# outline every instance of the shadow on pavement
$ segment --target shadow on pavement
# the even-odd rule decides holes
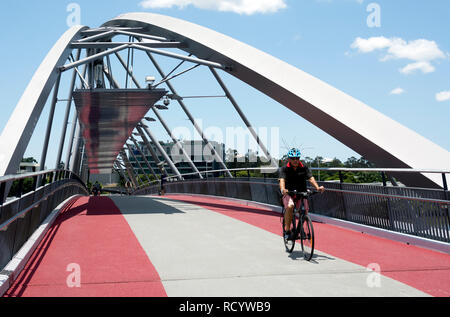
[[[124,215],[131,214],[179,214],[183,212],[173,207],[158,201],[153,197],[133,196],[109,196],[110,200],[111,199]]]

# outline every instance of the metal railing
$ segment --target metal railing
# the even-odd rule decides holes
[[[440,174],[442,179],[442,186],[445,191],[449,190],[448,189],[448,185],[446,177],[446,174],[450,174],[450,170],[428,169],[421,169],[399,168],[343,168],[345,167],[330,168],[310,167],[310,171],[322,171],[335,172],[339,173],[340,178],[340,182],[343,183],[342,176],[342,172],[359,172],[380,173],[384,183],[384,186],[386,186],[386,174],[391,173],[412,173],[435,174]],[[247,171],[250,178],[250,172],[253,171],[260,172],[264,177],[268,175],[277,173],[279,168],[267,166],[263,166],[256,168],[241,168],[229,169],[226,171],[234,172],[235,177],[237,172]],[[222,170],[217,170],[203,171],[199,174],[205,174],[206,176],[209,174],[215,175],[216,174],[225,173],[223,172],[227,170],[220,169]],[[184,177],[197,175],[198,173],[185,173],[181,175]],[[172,180],[178,178],[178,176],[171,176],[164,179],[168,180]]]
[[[342,179],[338,182],[317,182],[321,185],[326,186],[325,194],[313,196],[311,202],[312,212],[331,217],[371,226],[446,242],[450,242],[450,223],[449,212],[450,206],[449,191],[445,189],[434,189],[388,186],[372,185],[343,183]],[[203,179],[190,179],[179,181],[170,177],[165,185],[166,193],[179,193],[212,195],[254,201],[272,205],[280,206],[280,200],[278,180],[264,173],[262,177],[250,177],[250,170],[262,170],[258,168],[251,169],[238,169],[230,170],[231,172],[248,171],[247,177],[226,178],[222,177],[210,177]],[[401,172],[439,173],[445,175],[450,171],[430,170],[391,169],[310,168],[314,170],[357,172],[378,172],[382,173]],[[151,194],[157,194],[160,188],[158,184],[139,189],[133,192],[134,195]],[[221,170],[203,172],[211,175],[220,174]]]
[[[51,212],[60,204],[68,198],[77,194],[88,195],[88,191],[82,180],[75,174],[70,171],[62,170],[50,170],[40,172],[0,177],[0,270],[7,264]]]

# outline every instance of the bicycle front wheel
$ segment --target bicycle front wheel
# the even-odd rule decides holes
[[[301,248],[302,246],[303,255],[305,260],[310,261],[313,255],[314,251],[314,241],[315,243],[314,235],[314,231],[312,222],[309,216],[307,215],[306,215],[302,217],[301,238]]]

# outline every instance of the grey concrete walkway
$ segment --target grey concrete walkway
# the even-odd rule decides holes
[[[290,255],[285,252],[281,237],[254,226],[210,210],[187,203],[160,198],[110,196],[122,212],[160,276],[168,296],[238,296],[261,297],[294,296],[426,296],[428,295],[399,282],[382,276],[378,276],[364,267],[350,263],[318,251],[314,262],[307,262],[302,257],[300,246]]]

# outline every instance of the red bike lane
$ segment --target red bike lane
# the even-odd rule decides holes
[[[166,293],[157,272],[139,243],[120,211],[108,197],[82,197],[72,201],[65,206],[31,257],[24,269],[4,296],[9,297],[165,297]]]

